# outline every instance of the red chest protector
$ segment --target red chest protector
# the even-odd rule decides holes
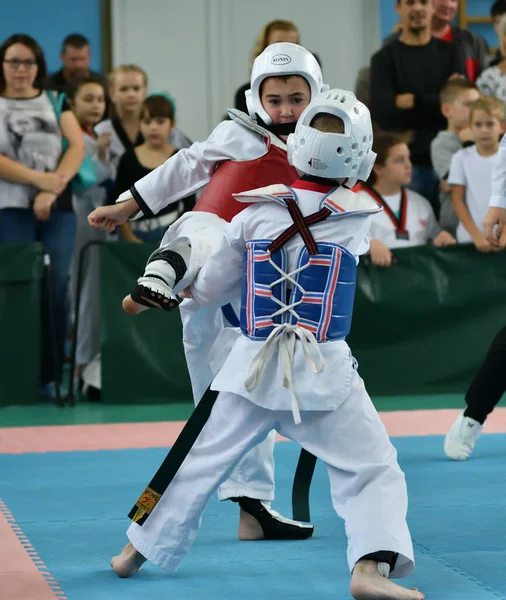
[[[245,161],[225,161],[219,164],[193,210],[213,213],[229,222],[239,213],[250,205],[249,203],[237,202],[231,195],[275,184],[290,185],[300,177],[295,168],[289,165],[286,152],[272,143],[270,136],[267,132],[254,123],[246,123],[241,119],[241,124],[252,129],[265,137],[267,153],[256,159]],[[230,113],[233,119],[234,114]]]

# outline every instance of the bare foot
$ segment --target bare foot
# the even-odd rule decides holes
[[[265,536],[262,528],[258,521],[251,515],[241,508],[240,509],[240,518],[238,530],[238,536],[240,540],[245,541],[263,540]]]
[[[122,303],[122,307],[125,312],[130,315],[135,315],[139,313],[149,309],[149,308],[139,303],[134,301],[130,294],[124,298]],[[145,299],[148,300],[150,299]]]
[[[117,575],[122,578],[127,578],[138,572],[143,564],[147,559],[140,554],[130,542],[129,542],[123,549],[120,555],[113,557],[111,562],[111,566]]]
[[[358,561],[354,568],[352,576],[350,589],[352,597],[356,600],[422,600],[426,597],[415,588],[409,590],[394,583],[380,574],[376,562],[368,560]]]

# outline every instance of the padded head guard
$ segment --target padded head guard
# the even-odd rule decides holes
[[[351,188],[359,180],[365,181],[369,177],[377,155],[372,151],[373,131],[369,109],[356,98],[352,92],[338,89],[333,89],[322,93],[309,104],[299,118],[295,131],[287,140],[288,161],[300,171],[309,175],[330,179],[348,178],[346,184]],[[344,133],[330,133],[317,130],[311,124],[316,116],[323,113],[329,114],[341,119],[344,125]]]
[[[280,42],[268,46],[254,61],[250,81],[250,89],[245,92],[247,106],[250,117],[255,118],[257,114],[265,124],[271,125],[272,121],[262,105],[260,97],[260,90],[262,82],[269,77],[293,75],[299,75],[306,79],[310,87],[312,100],[321,92],[330,88],[323,83],[322,71],[315,57],[307,50],[299,45],[286,42]]]

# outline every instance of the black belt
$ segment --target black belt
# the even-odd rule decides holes
[[[208,389],[198,404],[166,457],[147,487],[127,516],[134,522],[142,526],[172,481],[201,432],[207,422],[218,395],[215,391]],[[309,502],[309,491],[317,458],[302,448],[294,479],[292,494],[292,504],[293,516],[294,520],[310,522]]]
[[[196,407],[171,449],[147,487],[127,516],[139,525],[144,523],[170,484],[198,437],[209,418],[211,411],[218,396],[217,392],[208,390]]]

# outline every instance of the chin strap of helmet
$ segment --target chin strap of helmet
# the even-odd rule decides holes
[[[295,132],[296,122],[279,124],[273,124],[269,125],[264,122],[258,114],[256,114],[256,120],[259,125],[274,135],[278,136],[283,135],[289,135]]]

